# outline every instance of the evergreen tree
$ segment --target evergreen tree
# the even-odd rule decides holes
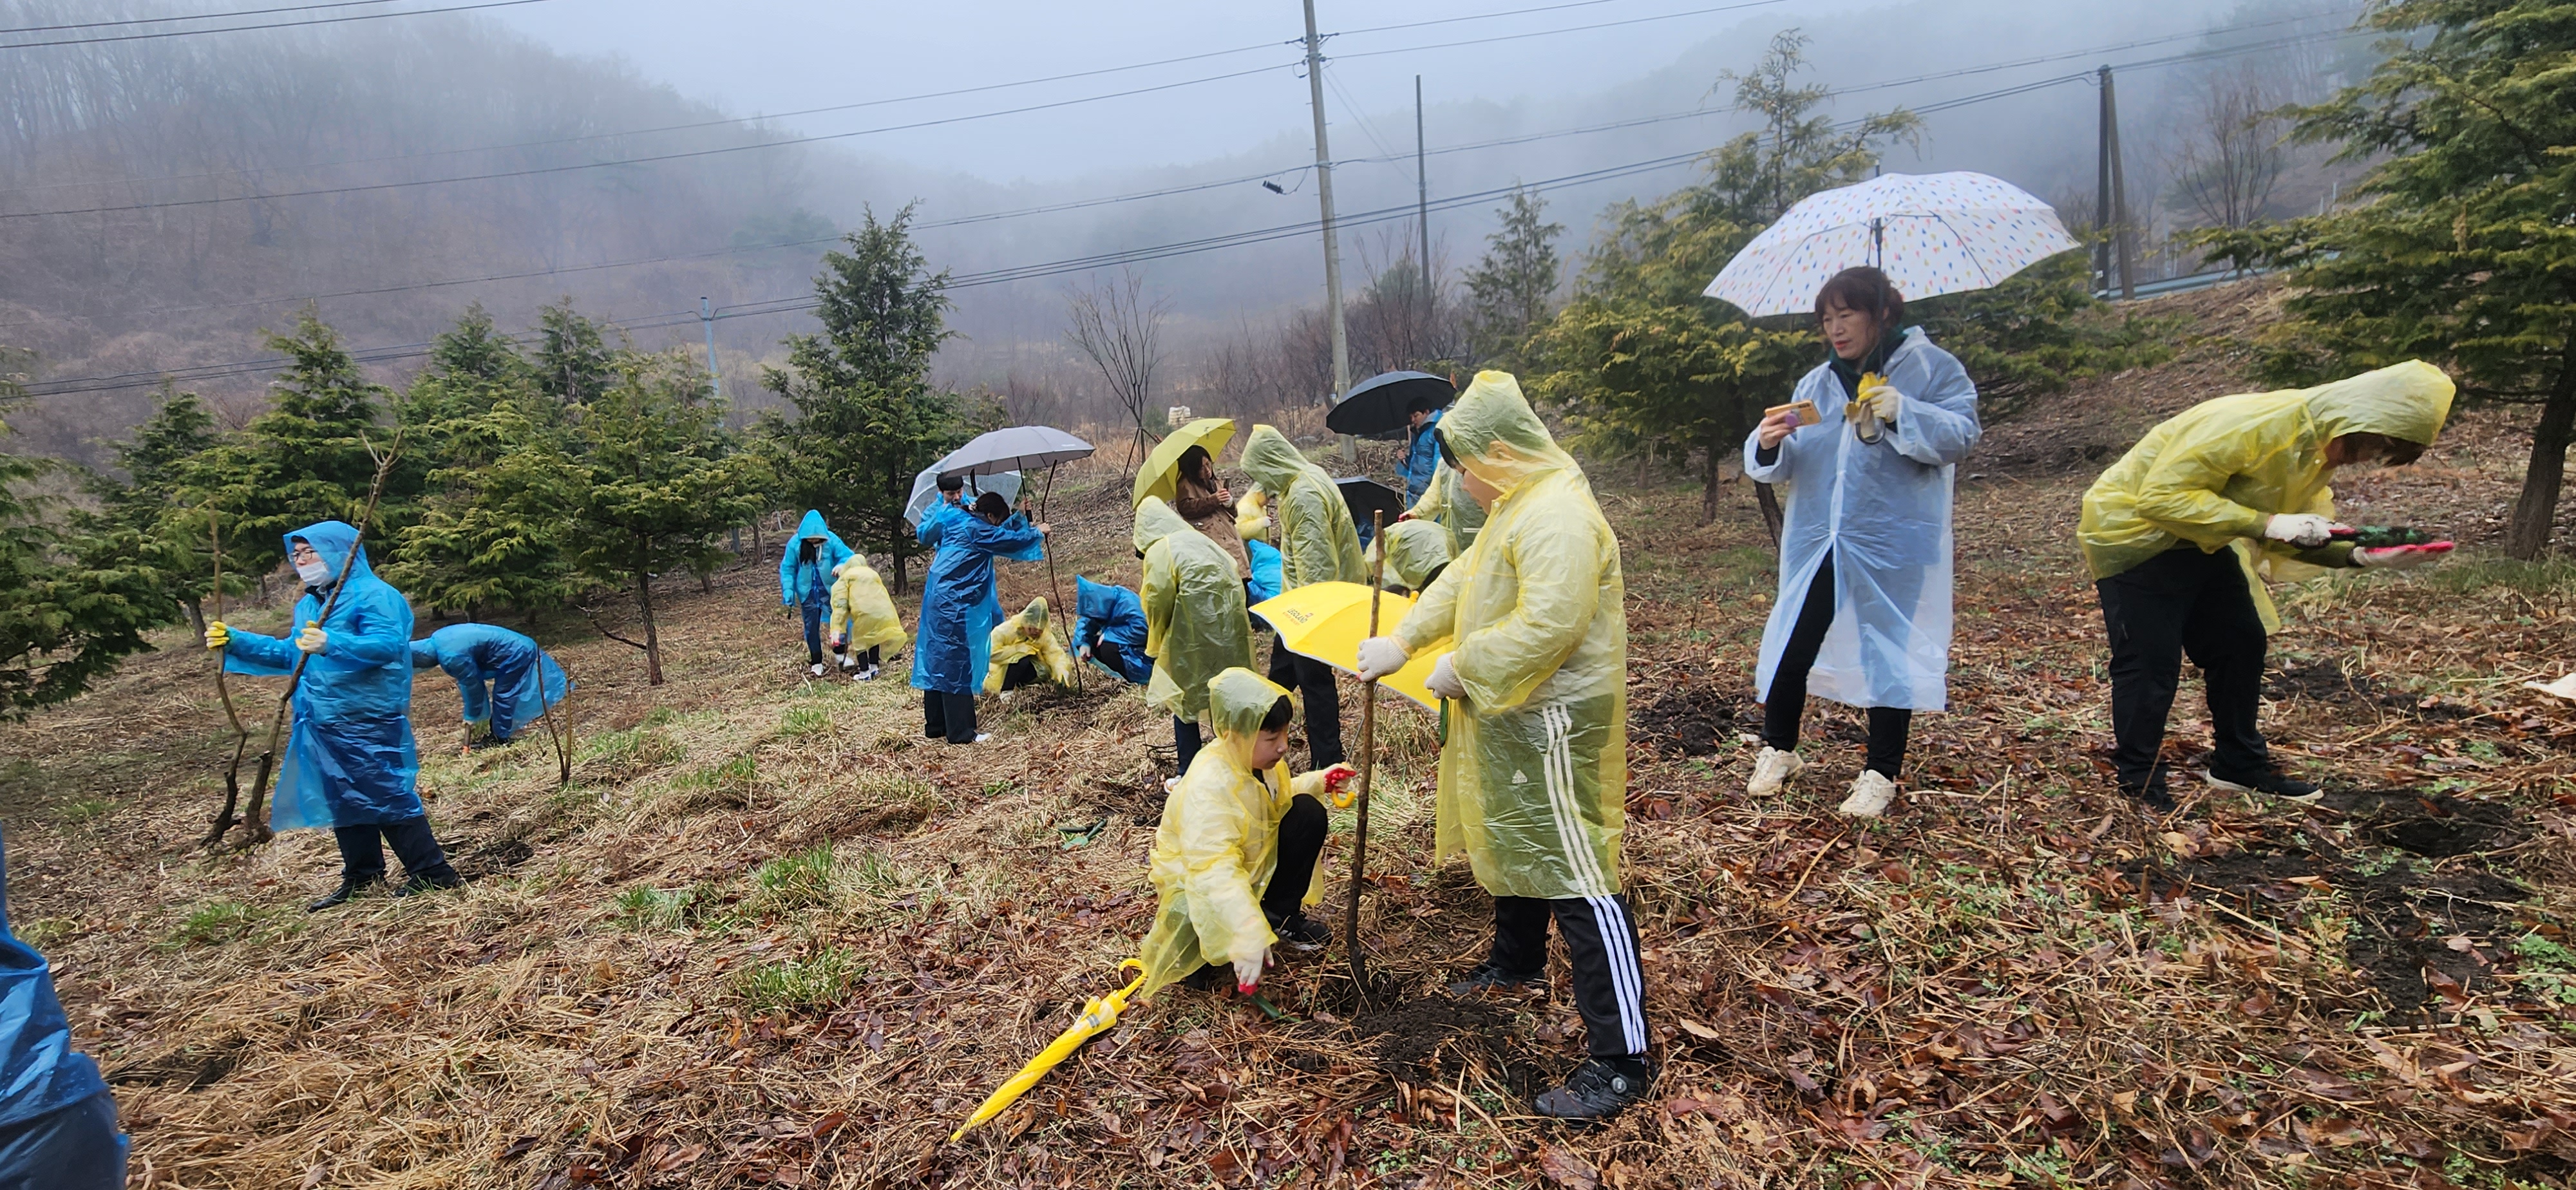
[[[49,471],[49,463],[0,451],[0,719],[18,719],[32,709],[78,696],[126,656],[148,649],[141,632],[172,617],[175,609],[152,566],[129,557],[104,564],[73,557],[43,501],[23,489]],[[0,371],[0,419],[24,395],[13,378]],[[0,439],[11,433],[4,419],[0,420]]]
[[[73,518],[79,532],[71,547],[84,561],[101,566],[140,562],[152,569],[166,601],[187,611],[191,623],[203,629],[202,601],[210,591],[213,575],[207,510],[183,504],[180,494],[193,467],[221,440],[212,418],[198,397],[166,385],[152,417],[135,429],[133,437],[112,446],[125,480],[92,474],[84,481],[99,508]]]
[[[2505,552],[2517,559],[2535,559],[2546,549],[2562,491],[2566,457],[2576,433],[2576,153],[2576,17],[2565,0],[2393,0],[2370,9],[2365,22],[2400,39],[2366,80],[2299,114],[2298,137],[2343,145],[2341,160],[2375,163],[2360,192],[2370,200],[2320,217],[2205,234],[2202,243],[2241,265],[2270,264],[2289,269],[2288,318],[2264,334],[2260,372],[2275,383],[2308,384],[2417,357],[2438,362],[2455,376],[2466,399],[2539,405],[2523,484],[2507,525]]]
[[[918,550],[902,511],[916,473],[965,440],[965,427],[955,397],[929,386],[930,357],[951,334],[944,326],[946,272],[933,274],[907,232],[913,209],[909,204],[885,222],[866,212],[862,226],[844,237],[845,251],[827,252],[815,285],[823,334],[789,336],[787,368],[764,368],[764,384],[794,406],[795,418],[764,418],[765,451],[776,473],[778,495],[793,506],[820,509],[838,533],[855,548],[891,554],[896,588],[905,585],[906,559]]]
[[[434,345],[431,365],[400,402],[408,450],[430,468],[417,519],[401,531],[399,559],[384,568],[384,576],[421,605],[473,614],[495,604],[529,612],[565,601],[574,587],[562,549],[565,488],[553,465],[563,451],[564,409],[537,384],[538,373],[504,337],[492,333],[491,320],[477,306]]]
[[[1526,338],[1547,320],[1560,279],[1561,265],[1553,243],[1566,230],[1562,224],[1543,221],[1545,202],[1533,192],[1516,187],[1507,206],[1498,212],[1502,226],[1488,237],[1486,255],[1465,276],[1469,346],[1475,358],[1505,367],[1517,366]]]
[[[582,403],[592,399],[618,380],[618,361],[598,323],[576,312],[567,296],[554,305],[543,307],[540,313],[540,337],[534,366],[541,389],[564,406]],[[461,361],[475,358],[473,348],[460,338],[458,350]],[[488,317],[474,339],[484,341],[492,340]],[[459,336],[468,328],[460,326]]]
[[[377,467],[370,449],[389,449],[393,433],[377,423],[387,392],[364,378],[334,331],[307,309],[292,334],[270,335],[268,347],[289,357],[290,365],[273,387],[272,407],[183,467],[181,501],[193,508],[211,501],[224,523],[227,561],[247,574],[261,574],[284,561],[283,534],[321,519],[336,518],[354,523],[364,509]],[[389,483],[375,524],[365,530],[371,543],[392,541],[388,526],[400,523],[404,501],[419,488],[418,472],[408,484]]]
[[[704,373],[671,362],[629,355],[620,359],[615,383],[578,408],[563,448],[530,456],[525,472],[531,482],[560,482],[565,519],[560,543],[574,576],[599,585],[626,590],[636,601],[643,629],[642,641],[606,633],[645,652],[649,684],[660,685],[664,677],[651,586],[654,577],[678,568],[708,574],[727,556],[715,541],[719,534],[751,516],[762,477],[758,457],[738,449],[723,426],[721,406],[705,397]]]

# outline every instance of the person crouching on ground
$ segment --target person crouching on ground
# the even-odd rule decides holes
[[[1074,684],[1073,662],[1051,618],[1046,598],[1037,596],[1019,614],[992,629],[988,639],[989,656],[983,690],[987,694],[1004,694],[1038,683],[1042,678],[1062,687]]]
[[[1426,648],[1437,658],[1425,685],[1446,702],[1449,734],[1437,762],[1436,841],[1442,856],[1465,850],[1479,883],[1495,897],[1493,943],[1487,960],[1450,989],[1457,994],[1545,985],[1547,925],[1553,917],[1568,946],[1576,1004],[1586,1024],[1590,1060],[1534,1103],[1541,1114],[1572,1119],[1604,1118],[1645,1097],[1651,1077],[1636,928],[1621,887],[1621,842],[1624,831],[1626,641],[1620,547],[1577,463],[1554,442],[1509,373],[1482,371],[1434,430],[1445,459],[1463,472],[1465,489],[1489,514],[1477,542],[1434,579],[1390,636],[1368,638],[1357,655],[1362,679],[1385,678]]]
[[[419,763],[408,713],[412,689],[412,612],[406,597],[372,574],[354,528],[340,521],[324,521],[287,534],[286,548],[304,589],[292,616],[300,631],[291,641],[210,623],[204,637],[209,648],[223,651],[227,671],[261,677],[291,674],[298,652],[308,657],[292,698],[292,727],[276,785],[270,820],[271,829],[332,828],[344,864],[338,889],[307,907],[313,912],[332,907],[381,882],[386,871],[382,844],[391,844],[408,878],[396,896],[463,885],[434,836],[416,788]],[[322,605],[345,569],[346,577],[325,618]]]
[[[1880,270],[1854,267],[1831,278],[1816,298],[1816,314],[1830,357],[1801,379],[1794,400],[1813,403],[1823,422],[1801,428],[1796,411],[1767,416],[1742,446],[1747,477],[1779,487],[1784,502],[1778,593],[1763,635],[1756,685],[1765,707],[1764,741],[1746,790],[1755,799],[1775,795],[1806,766],[1796,751],[1807,694],[1866,709],[1869,731],[1865,766],[1838,809],[1847,816],[1876,817],[1894,800],[1913,712],[1944,710],[1952,592],[1952,491],[1955,466],[1980,439],[1976,389],[1957,359],[1931,343],[1920,329],[1900,330],[1904,301]]]
[[[1029,561],[1042,559],[1048,525],[1028,525],[998,493],[985,492],[972,511],[935,506],[917,528],[917,541],[937,547],[924,581],[923,606],[917,628],[912,685],[924,694],[925,736],[964,746],[990,737],[978,732],[974,696],[989,668],[992,628],[1002,619],[993,561],[997,557]]]
[[[857,681],[873,681],[880,675],[883,650],[900,644],[906,637],[882,579],[861,555],[854,554],[835,569],[829,620],[830,646],[838,658],[841,671]]]
[[[1150,632],[1139,596],[1127,587],[1077,576],[1077,613],[1074,640],[1077,660],[1094,664],[1132,685],[1144,685],[1150,682],[1154,662],[1147,648]]]
[[[809,509],[783,550],[779,568],[783,603],[800,610],[809,658],[809,677],[823,677],[823,626],[831,601],[835,569],[854,553],[828,527],[821,511]]]
[[[1208,715],[1209,683],[1225,670],[1252,666],[1252,650],[1245,587],[1227,554],[1158,498],[1149,496],[1136,510],[1131,540],[1142,557],[1142,605],[1147,637],[1143,650],[1153,661],[1145,697],[1148,707],[1172,716],[1178,769],[1186,774],[1203,744],[1201,721]]]
[[[1328,832],[1328,817],[1319,794],[1345,801],[1342,789],[1357,771],[1345,764],[1291,778],[1283,761],[1295,708],[1286,690],[1243,667],[1226,669],[1208,683],[1207,699],[1217,739],[1200,750],[1166,803],[1151,852],[1149,875],[1159,899],[1157,918],[1140,947],[1146,970],[1140,1000],[1177,981],[1206,991],[1222,988],[1228,975],[1241,993],[1255,991],[1276,943],[1306,952],[1321,948],[1330,935],[1302,911],[1321,896],[1312,876]]]
[[[2449,413],[2455,385],[2432,365],[2411,361],[2311,389],[2226,396],[2201,403],[2158,425],[2093,484],[2084,497],[2078,535],[2096,586],[2110,645],[2115,768],[2121,793],[2159,812],[2174,807],[2159,755],[2184,653],[2202,670],[2215,745],[2206,781],[2218,789],[2305,798],[2317,788],[2280,771],[2257,725],[2268,637],[2280,622],[2256,572],[2259,564],[2276,578],[2301,577],[2295,567],[2407,569],[2440,558],[2449,543],[2362,549],[2338,541],[2330,479],[2337,465],[2410,463],[2435,440]]]

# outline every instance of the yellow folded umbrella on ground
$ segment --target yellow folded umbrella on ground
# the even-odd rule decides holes
[[[1356,675],[1358,644],[1368,636],[1370,588],[1361,583],[1325,582],[1298,588],[1257,604],[1250,609],[1277,629],[1284,644],[1292,651]],[[1423,685],[1444,646],[1418,650],[1401,670],[1380,680],[1378,684],[1436,712],[1441,701]],[[1411,598],[1382,592],[1378,609],[1378,635],[1389,635],[1413,605]]]
[[[1121,963],[1121,969],[1134,968],[1139,972],[1134,980],[1118,991],[1089,1000],[1082,1015],[1024,1067],[987,1098],[952,1135],[949,1143],[955,1143],[966,1131],[999,1115],[1088,1039],[1115,1026],[1130,997],[1140,989],[1145,979],[1142,961],[1130,959]]]
[[[1148,497],[1158,497],[1168,502],[1174,499],[1179,459],[1191,446],[1202,446],[1212,458],[1218,457],[1235,434],[1236,422],[1224,418],[1201,418],[1188,423],[1158,443],[1148,455],[1137,473],[1131,495],[1131,507],[1141,505]]]

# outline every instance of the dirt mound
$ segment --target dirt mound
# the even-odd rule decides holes
[[[1731,747],[1736,732],[1759,729],[1761,708],[1729,696],[1712,686],[1700,685],[1667,690],[1642,704],[1632,701],[1630,709],[1630,738],[1669,756],[1699,756],[1713,754]]]
[[[1354,1025],[1363,1036],[1376,1038],[1374,1052],[1380,1064],[1399,1077],[1414,1082],[1437,1082],[1464,1069],[1469,1062],[1478,1060],[1499,1065],[1505,1062],[1514,1044],[1511,1017],[1487,1003],[1433,994],[1360,1015]]]

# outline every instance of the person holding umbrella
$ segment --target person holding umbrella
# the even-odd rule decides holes
[[[1250,569],[1249,558],[1236,525],[1235,497],[1216,471],[1213,458],[1203,446],[1192,445],[1183,452],[1178,463],[1170,506],[1188,525],[1214,543],[1232,559],[1239,577],[1247,576]]]
[[[1411,398],[1407,409],[1407,445],[1397,470],[1404,485],[1404,499],[1408,506],[1418,502],[1428,488],[1436,472],[1439,460],[1433,430],[1443,414],[1435,397],[1427,393]]]
[[[1245,474],[1272,496],[1273,529],[1283,557],[1283,593],[1320,581],[1366,582],[1366,570],[1356,528],[1331,476],[1304,456],[1276,427],[1256,424],[1250,432],[1241,458]],[[1332,667],[1275,643],[1269,667],[1270,679],[1284,686],[1293,683],[1303,698],[1312,767],[1321,770],[1344,760],[1337,685]]]
[[[925,738],[944,738],[952,745],[972,744],[990,738],[978,732],[974,697],[989,667],[992,628],[1002,619],[993,560],[998,557],[1029,562],[1043,558],[1048,525],[1028,525],[997,492],[980,495],[973,512],[945,511],[936,507],[923,519],[916,537],[937,547],[924,582],[922,610],[918,624],[912,685],[924,694]]]
[[[1463,472],[1465,488],[1491,515],[1475,547],[1448,565],[1389,636],[1367,638],[1356,651],[1362,680],[1385,679],[1425,649],[1437,657],[1425,686],[1449,707],[1448,738],[1438,757],[1436,849],[1467,854],[1477,880],[1495,898],[1493,944],[1485,961],[1450,989],[1458,995],[1544,985],[1549,922],[1553,919],[1571,958],[1574,997],[1587,1029],[1590,1059],[1533,1104],[1541,1114],[1569,1119],[1603,1119],[1646,1097],[1652,1079],[1637,930],[1620,882],[1626,784],[1626,639],[1620,546],[1577,463],[1556,444],[1509,373],[1480,372],[1435,433],[1445,459]]]
[[[1835,274],[1816,297],[1814,309],[1829,356],[1801,380],[1793,401],[1812,405],[1823,421],[1802,426],[1801,410],[1787,407],[1761,421],[1742,447],[1747,477],[1779,487],[1784,501],[1778,592],[1763,639],[1756,685],[1765,707],[1764,742],[1746,791],[1754,798],[1773,797],[1806,766],[1795,750],[1808,693],[1867,710],[1869,730],[1865,767],[1838,808],[1846,816],[1878,817],[1894,799],[1914,711],[1944,709],[1951,615],[1953,471],[1981,436],[1975,387],[1956,357],[1932,344],[1919,328],[1900,329],[1904,300],[1878,268],[1858,266]]]
[[[829,610],[836,568],[853,553],[828,527],[819,509],[808,509],[796,534],[785,544],[779,566],[783,604],[800,609],[809,657],[809,677],[823,677],[824,623]]]

